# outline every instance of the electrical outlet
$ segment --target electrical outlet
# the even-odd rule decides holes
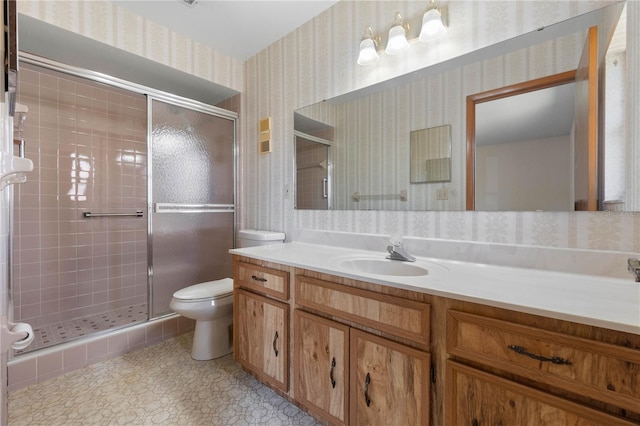
[[[436,195],[437,200],[448,200],[448,189],[446,188],[442,188],[437,190]]]

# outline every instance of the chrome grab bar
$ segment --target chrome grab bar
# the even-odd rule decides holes
[[[362,200],[389,200],[398,199],[401,201],[408,201],[408,195],[407,190],[402,190],[398,193],[392,194],[377,194],[365,195],[358,192],[354,192],[351,199],[355,202],[359,202]]]
[[[143,210],[138,210],[134,213],[101,213],[83,212],[83,217],[85,218],[104,217],[143,217]]]

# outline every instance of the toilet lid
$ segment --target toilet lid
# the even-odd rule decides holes
[[[209,299],[216,299],[230,295],[233,293],[233,280],[230,278],[224,278],[224,279],[196,284],[177,291],[173,294],[173,298],[184,300]]]

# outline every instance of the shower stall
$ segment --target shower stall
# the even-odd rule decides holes
[[[87,336],[153,320],[171,314],[169,302],[175,290],[200,282],[231,276],[231,257],[227,251],[234,246],[235,214],[236,113],[67,66],[27,56],[20,66],[18,101],[30,109],[20,134],[26,145],[26,156],[34,160],[34,171],[27,182],[17,187],[14,192],[10,292],[13,321],[29,322],[34,328],[35,342],[17,355]]]

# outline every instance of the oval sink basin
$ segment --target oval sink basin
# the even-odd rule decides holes
[[[354,259],[350,260],[341,261],[340,266],[355,272],[380,275],[397,276],[421,276],[426,275],[429,273],[428,269],[411,263],[391,260],[367,259]]]

